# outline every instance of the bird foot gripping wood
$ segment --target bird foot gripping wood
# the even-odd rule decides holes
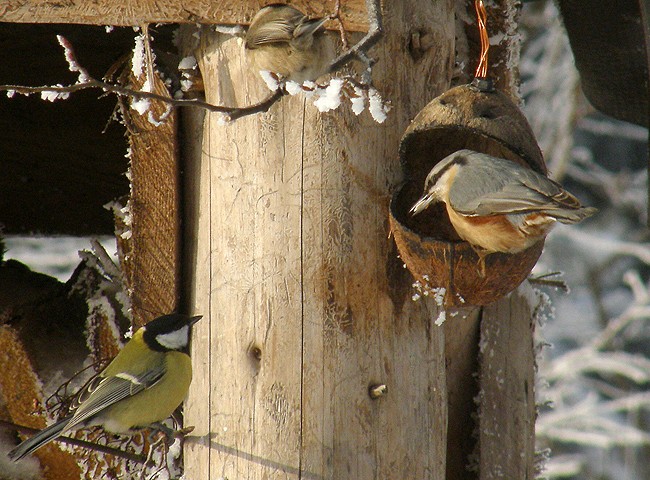
[[[152,424],[153,434],[158,433],[162,433],[165,437],[168,444],[172,443],[177,439],[183,440],[188,434],[192,432],[195,428],[194,426],[190,426],[177,430],[175,430],[159,422],[155,422],[157,423]]]

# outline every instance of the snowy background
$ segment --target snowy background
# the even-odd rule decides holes
[[[613,120],[593,110],[582,95],[567,38],[552,1],[526,4],[522,18],[523,47],[520,68],[525,112],[536,134],[552,176],[563,184],[586,204],[598,207],[601,212],[579,226],[560,226],[549,236],[544,253],[533,273],[561,272],[570,292],[541,286],[549,301],[539,333],[540,361],[538,396],[540,415],[537,423],[538,447],[541,454],[550,455],[545,473],[548,478],[619,480],[650,478],[650,243],[647,226],[647,129]],[[89,239],[65,237],[48,238],[7,237],[7,258],[15,258],[35,269],[66,282],[79,261],[77,251],[90,248]],[[107,236],[100,240],[109,253],[115,254],[115,240]]]
[[[570,292],[542,289],[551,299],[544,324],[539,330],[541,345],[550,344],[541,350],[538,392],[540,414],[537,424],[538,448],[542,450],[550,448],[551,456],[545,473],[548,478],[626,480],[650,478],[650,295],[648,288],[650,253],[647,225],[647,129],[613,120],[593,110],[583,96],[567,38],[553,3],[549,1],[529,4],[523,9],[524,45],[520,67],[525,112],[535,132],[552,176],[562,183],[585,203],[600,208],[599,214],[580,225],[569,227],[561,225],[549,236],[544,253],[533,273],[561,272]]]

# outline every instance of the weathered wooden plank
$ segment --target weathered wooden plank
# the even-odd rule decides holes
[[[117,238],[126,289],[131,297],[134,326],[139,327],[156,316],[177,311],[180,294],[180,168],[178,164],[177,127],[177,113],[162,102],[151,101],[150,110],[141,115],[133,109],[129,109],[129,133],[131,190],[128,205],[130,220],[125,232]],[[155,93],[169,95],[162,81],[155,73],[151,81]],[[135,90],[141,89],[146,77],[144,73],[138,78],[130,77]]]
[[[477,477],[472,473],[467,471],[470,455],[474,453],[476,442],[473,435],[476,427],[476,417],[472,414],[476,409],[474,399],[478,392],[478,382],[477,377],[481,311],[477,306],[473,308],[452,309],[446,313],[446,319],[444,324],[446,376],[448,396],[447,464],[445,480],[468,480]]]
[[[0,5],[0,21],[20,23],[66,23],[100,25],[140,25],[149,23],[248,24],[261,5],[275,2],[254,0],[126,0],[118,2],[111,0],[69,0],[63,3],[46,0],[4,0]],[[341,11],[342,20],[348,31],[367,31],[367,20],[364,0],[343,0]],[[335,0],[324,1],[294,0],[289,3],[311,16],[327,16],[334,12]],[[336,24],[332,22],[330,28],[337,28]]]
[[[190,262],[194,262],[190,309],[210,317],[194,335],[195,378],[210,378],[209,387],[201,381],[193,386],[186,407],[186,424],[201,425],[194,438],[186,440],[186,476],[194,478],[402,478],[435,479],[444,477],[447,422],[443,329],[431,325],[440,312],[432,302],[410,300],[410,280],[398,262],[388,231],[387,212],[389,189],[401,179],[396,145],[409,120],[426,103],[449,84],[454,31],[452,2],[421,3],[393,2],[386,7],[387,36],[372,54],[377,54],[376,85],[394,104],[385,125],[374,124],[367,113],[355,118],[347,105],[324,115],[301,97],[285,98],[267,113],[223,125],[218,115],[207,114],[202,147],[192,146],[188,200],[193,217],[187,237]],[[197,53],[209,102],[248,105],[267,94],[259,79],[248,71],[237,39],[217,35]],[[417,62],[405,48],[404,40],[412,31],[435,32],[436,48],[421,53]],[[388,393],[377,399],[370,399],[368,387],[385,383]]]
[[[533,337],[535,322],[533,317],[532,292],[531,286],[526,282],[510,295],[484,308],[481,325],[480,361],[479,378],[480,387],[479,400],[479,443],[480,447],[479,470],[481,480],[504,479],[535,479],[534,470],[535,411],[534,382],[535,363]]]
[[[34,365],[23,345],[16,330],[8,325],[0,325],[0,332],[0,383],[4,402],[13,422],[22,425],[40,429],[47,427],[45,415],[34,415],[35,406],[42,407],[38,400],[43,398],[42,383],[34,369]],[[73,480],[80,477],[80,470],[71,454],[60,449],[57,444],[53,443],[36,452],[36,456],[47,467],[43,478],[50,480]]]

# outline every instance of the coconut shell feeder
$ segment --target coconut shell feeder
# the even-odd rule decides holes
[[[390,207],[390,225],[402,260],[424,291],[444,288],[444,307],[480,306],[492,303],[516,288],[527,277],[541,254],[544,241],[516,254],[493,253],[485,257],[485,273],[481,275],[478,256],[470,245],[460,239],[451,225],[443,204],[433,205],[417,216],[411,216],[409,210],[421,195],[425,179],[434,165],[452,153],[465,148],[511,160],[546,175],[546,169],[542,155],[529,124],[522,113],[505,94],[477,82],[450,89],[433,100],[419,112],[400,140],[399,154],[406,178],[405,184],[393,196]]]

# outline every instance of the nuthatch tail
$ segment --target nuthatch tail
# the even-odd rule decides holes
[[[256,71],[265,70],[280,74],[287,79],[301,83],[306,80],[314,80],[324,73],[330,59],[322,37],[315,35],[329,18],[310,19],[298,10],[290,6],[282,4],[273,4],[264,7],[254,16],[245,38],[245,46],[249,60]]]
[[[483,262],[485,256],[493,252],[517,253],[531,246],[544,238],[557,221],[567,224],[574,224],[594,214],[597,210],[591,207],[583,207],[577,199],[557,183],[534,171],[508,160],[465,149],[455,152],[439,162],[427,176],[424,187],[424,195],[410,208],[413,215],[420,213],[432,203],[439,201],[444,202],[451,223],[460,237],[472,245]]]

